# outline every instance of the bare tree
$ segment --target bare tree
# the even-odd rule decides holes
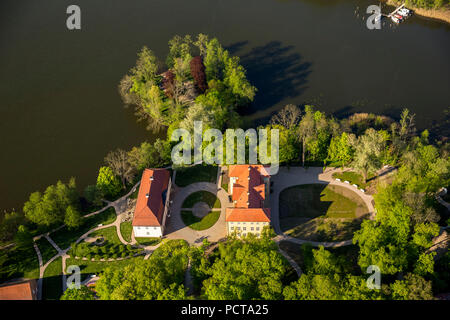
[[[128,160],[128,153],[121,149],[116,149],[118,150],[109,152],[105,158],[105,162],[113,171],[116,175],[120,177],[124,189],[127,181],[128,183],[132,182],[135,175],[135,171],[133,167]]]
[[[290,104],[288,104],[276,114],[271,118],[271,124],[278,125],[280,125],[288,129],[290,129],[296,125],[297,125],[300,119],[301,115],[301,110],[297,106]]]

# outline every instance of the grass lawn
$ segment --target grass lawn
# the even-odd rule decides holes
[[[175,181],[175,184],[180,187],[184,187],[190,184],[198,182],[205,182],[216,183],[218,166],[206,165],[197,165],[195,166],[177,169]]]
[[[43,265],[59,252],[51,245],[45,237],[41,237],[40,239],[36,241],[36,243],[41,253],[41,254],[43,261]]]
[[[228,194],[228,183],[222,183],[222,187],[221,185],[222,189],[224,189]]]
[[[131,194],[129,198],[132,199],[137,199],[139,191],[139,185],[136,189],[136,191]]]
[[[139,260],[143,260],[143,256],[137,256],[139,257],[128,258],[123,260],[115,261],[109,261],[99,262],[101,261],[96,262],[78,259],[70,258],[66,259],[66,267],[73,265],[79,265],[81,274],[98,274],[103,271],[107,267],[122,268]]]
[[[207,191],[199,191],[191,194],[185,199],[182,205],[182,208],[192,208],[196,203],[200,202],[204,202],[208,204],[210,208],[220,208],[221,206],[220,200],[213,194]]]
[[[113,227],[110,227],[95,231],[89,234],[90,237],[102,237],[110,243],[117,244],[121,244],[120,240],[117,234],[115,226],[111,226]]]
[[[128,222],[122,222],[120,225],[120,230],[121,234],[125,241],[130,242],[131,240],[133,226],[132,228],[132,222],[130,221],[126,221]]]
[[[15,246],[7,249],[0,250],[0,281],[2,282],[10,279],[19,278],[24,278],[35,279],[39,278],[39,264],[36,252],[33,246],[25,247],[27,248],[19,248]]]
[[[359,188],[366,188],[367,184],[363,182],[363,176],[355,172],[349,171],[348,172],[338,173],[333,173],[332,177],[335,179],[337,178],[341,179],[342,183],[344,181],[348,181],[351,183],[349,184],[354,184],[358,185]]]
[[[192,229],[197,230],[204,230],[208,229],[214,225],[217,221],[218,220],[220,215],[220,211],[212,211],[202,218],[197,217],[190,211],[185,210],[181,211],[181,216],[183,221],[186,225]]]
[[[281,229],[287,234],[302,239],[314,241],[338,241],[350,239],[352,235],[359,227],[362,220],[368,213],[368,209],[360,197],[354,192],[346,188],[337,186],[320,184],[311,184],[307,185],[301,185],[288,188],[281,192],[279,201],[280,223]]]
[[[63,258],[59,257],[49,264],[46,269],[44,273],[43,285],[42,292],[42,296],[43,300],[59,300],[62,294],[62,259]]]
[[[161,242],[161,238],[157,237],[137,237],[135,238],[137,242],[137,243],[143,245],[148,246],[152,246],[156,245]]]
[[[341,218],[337,219],[324,218],[318,217],[299,224],[284,231],[288,235],[301,239],[312,241],[343,241],[351,239],[354,232],[360,229],[362,219]]]
[[[82,235],[95,227],[99,224],[103,224],[105,225],[114,222],[117,216],[113,207],[108,209],[96,215],[83,219],[84,221],[83,225],[80,228],[73,230],[68,229],[66,226],[55,232],[49,235],[62,250],[66,249]]]

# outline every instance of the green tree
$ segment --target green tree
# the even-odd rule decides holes
[[[14,239],[16,244],[19,248],[22,248],[30,246],[33,242],[32,236],[28,228],[24,225],[20,225]]]
[[[60,300],[95,300],[95,293],[90,289],[86,286],[82,285],[79,289],[75,288],[68,288],[61,297]]]
[[[119,180],[114,174],[111,168],[106,166],[104,166],[99,169],[99,173],[97,178],[97,182],[96,186],[106,195],[111,197],[115,197],[121,190],[122,188],[121,184]]]
[[[169,41],[169,53],[166,59],[166,63],[169,68],[173,68],[176,63],[177,59],[187,60],[192,58],[192,50],[191,46],[193,42],[190,35],[187,35],[183,37],[176,35]],[[201,37],[199,33],[199,38],[203,39],[203,34]]]
[[[17,231],[19,225],[24,223],[24,216],[16,211],[13,211],[9,213],[5,212],[2,220],[0,226],[0,241],[5,241],[13,239]]]
[[[203,281],[203,285],[206,298],[211,299],[281,299],[283,287],[282,282],[283,276],[287,270],[287,263],[278,251],[275,243],[268,239],[258,239],[250,237],[243,241],[239,240],[230,240],[219,245],[219,250],[218,255],[210,267],[203,271],[207,274],[207,279]]]
[[[38,225],[45,226],[49,226],[54,224],[63,222],[66,210],[67,207],[71,205],[75,206],[79,206],[79,199],[74,178],[71,178],[68,184],[65,184],[60,181],[55,185],[48,186],[43,195],[39,192],[35,192],[31,194],[29,200],[24,205],[23,211],[24,211],[26,218]]]
[[[185,271],[188,263],[188,257],[187,255],[189,248],[187,244],[184,240],[174,240],[165,243],[156,250],[148,260],[139,260],[122,268],[106,268],[96,285],[96,291],[101,300],[170,300],[186,299],[186,294],[183,284]]]
[[[427,281],[422,277],[412,273],[408,273],[404,278],[404,280],[397,280],[390,286],[392,291],[392,298],[398,300],[433,300],[432,288],[431,281]]]
[[[356,143],[354,156],[353,165],[356,169],[360,171],[363,176],[365,183],[369,174],[373,173],[377,170],[382,167],[382,153],[385,148],[386,142],[385,138],[381,132],[377,131],[372,128],[366,130],[365,134],[359,137]]]
[[[314,110],[312,106],[306,105],[304,115],[303,115],[298,127],[298,134],[302,144],[302,166],[306,165],[305,164],[305,160],[307,152],[307,146],[310,140],[312,140],[315,132],[314,114]]]
[[[82,218],[80,213],[76,208],[72,206],[68,206],[66,210],[66,212],[64,222],[68,227],[70,229],[75,229],[79,227],[82,223]]]
[[[101,189],[96,186],[98,185],[89,185],[85,188],[84,192],[84,196],[89,203],[96,206],[100,206],[103,202],[102,200],[104,196],[104,195]]]
[[[340,136],[332,137],[328,150],[328,155],[327,160],[334,162],[341,162],[342,168],[353,159],[354,150],[351,142],[355,139],[353,135],[349,135],[348,133],[344,132]]]

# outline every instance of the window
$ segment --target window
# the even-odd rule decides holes
[[[256,227],[256,231],[259,231],[260,229],[260,227]]]
[[[254,231],[254,227],[251,227],[251,231]]]
[[[145,233],[148,235],[150,235],[150,232]]]
[[[246,236],[247,234],[248,233],[243,233],[243,236]]]
[[[240,227],[236,227],[237,230],[240,230]]]
[[[243,230],[246,231],[246,227],[243,227]]]

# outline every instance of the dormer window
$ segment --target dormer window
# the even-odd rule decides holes
[[[154,179],[154,177],[152,175],[150,178],[150,181],[153,181]]]
[[[149,198],[149,194],[147,192],[146,197],[147,198]]]

